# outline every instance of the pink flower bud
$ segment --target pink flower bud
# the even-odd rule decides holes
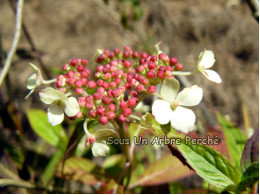
[[[127,58],[130,57],[131,53],[128,51],[124,51],[123,54],[123,58]]]
[[[83,86],[87,85],[88,82],[86,78],[81,78],[81,80],[79,81],[81,81]]]
[[[112,103],[108,105],[108,110],[113,111],[113,113],[116,109],[117,108],[115,104]]]
[[[108,58],[112,59],[113,57],[114,59],[115,53],[112,51],[110,51],[108,54]]]
[[[102,93],[98,92],[96,92],[93,94],[93,98],[96,100],[100,100],[102,97]]]
[[[107,82],[103,82],[102,86],[104,89],[108,89],[109,87],[109,83]]]
[[[122,114],[117,118],[122,122],[126,122],[127,118],[123,115]]]
[[[176,64],[175,68],[180,71],[183,70],[183,66],[179,63],[177,64]]]
[[[126,68],[130,68],[132,65],[133,64],[129,61],[125,61],[123,64],[124,67]]]
[[[150,58],[151,61],[156,62],[158,60],[157,56],[153,55],[151,55]]]
[[[63,81],[61,80],[57,80],[56,83],[56,87],[59,88],[63,86]]]
[[[92,80],[88,82],[88,88],[90,89],[94,89],[96,86],[96,82]]]
[[[79,80],[78,79],[75,83],[75,86],[78,87],[82,87],[82,82]]]
[[[115,89],[117,87],[117,83],[115,82],[111,82],[109,83],[110,87],[110,88]]]
[[[150,80],[151,79],[155,78],[156,75],[154,70],[151,70],[147,72],[147,76]]]
[[[101,116],[104,116],[106,112],[106,110],[104,106],[99,106],[97,110],[97,114]]]
[[[67,78],[72,78],[74,76],[74,72],[72,71],[68,71],[66,75],[69,77]]]
[[[97,90],[97,92],[102,93],[100,94],[104,94],[105,90],[103,87],[99,87]]]
[[[129,99],[128,102],[127,102],[129,107],[134,107],[136,104],[137,103],[136,98],[133,97]]]
[[[80,74],[82,78],[88,78],[89,75],[87,71],[85,70],[83,70]]]
[[[132,56],[135,60],[136,59],[139,57],[139,53],[136,51],[135,50],[132,54]]]
[[[120,104],[120,108],[125,109],[127,107],[127,103],[125,101],[121,101]]]
[[[113,97],[119,97],[121,95],[121,91],[118,89],[113,89],[112,92],[111,92]]]
[[[149,61],[148,63],[148,67],[151,71],[152,70],[156,68],[156,63],[152,61]]]
[[[116,78],[115,81],[115,82],[117,85],[121,84],[121,79],[120,78]]]
[[[86,106],[85,104],[86,108],[91,109],[95,106],[94,105],[93,101],[86,101]]]
[[[138,84],[136,88],[138,92],[143,92],[145,89],[144,85],[140,84]]]
[[[148,53],[146,52],[142,52],[141,54],[141,58],[147,58],[148,57]]]
[[[124,116],[127,116],[131,114],[132,112],[131,108],[126,107],[123,111]]]
[[[114,60],[113,59],[110,63],[111,66],[115,66],[115,68],[118,64],[118,61]]]
[[[114,51],[115,54],[118,55],[120,54],[121,50],[118,48],[117,47]]]
[[[90,117],[95,118],[97,115],[97,111],[93,109],[94,110],[89,111],[89,113]]]
[[[69,65],[68,64],[64,64],[62,67],[62,70],[67,71],[70,69]]]
[[[102,103],[106,105],[110,104],[112,101],[112,99],[106,96],[102,98]]]
[[[70,65],[75,66],[73,67],[77,66],[78,62],[76,59],[71,59],[70,61]]]
[[[178,62],[177,58],[173,57],[169,59],[169,62],[171,66],[173,66],[177,64]]]
[[[148,90],[148,92],[152,94],[156,92],[156,87],[152,85],[150,86],[149,86],[147,90]]]
[[[115,113],[111,111],[108,111],[110,112],[106,112],[108,113],[106,114],[108,119],[114,119],[115,117]]]
[[[139,94],[134,90],[132,90],[129,92],[130,96],[137,96]]]
[[[101,118],[100,116],[99,122],[103,125],[107,124],[108,122],[108,118],[106,116],[102,116]]]
[[[158,71],[157,73],[157,77],[162,79],[163,78],[165,77],[165,73],[162,71]]]
[[[85,66],[88,64],[88,60],[86,59],[81,59],[81,63],[84,67]]]
[[[77,67],[77,71],[80,72],[81,72],[85,69],[83,65],[78,65]]]

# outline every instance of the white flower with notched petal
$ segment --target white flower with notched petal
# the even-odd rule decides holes
[[[179,89],[179,82],[175,79],[165,79],[161,87],[160,92],[160,97],[163,99],[155,100],[152,106],[152,113],[158,123],[162,124],[166,124],[171,121],[171,125],[174,129],[184,132],[182,133],[187,133],[193,130],[195,122],[196,117],[193,111],[182,106],[194,106],[199,104],[202,98],[203,94],[203,89],[195,85],[191,87],[183,89],[180,93],[178,93]]]
[[[204,51],[200,53],[198,64],[198,71],[200,72],[210,80],[217,83],[221,83],[222,81],[218,73],[212,70],[207,70],[213,66],[215,61],[214,54],[212,51],[204,49]]]
[[[83,126],[84,128],[84,130],[87,136],[86,145],[88,147],[90,142],[91,145],[92,143],[92,149],[91,147],[92,152],[95,157],[104,156],[106,156],[109,152],[109,148],[107,144],[106,143],[108,137],[113,136],[115,135],[115,131],[110,123],[105,124],[107,125],[102,125],[100,124],[95,126],[90,130],[93,130],[93,134],[89,133],[87,126],[88,119],[87,121],[86,119]]]
[[[72,117],[76,115],[80,110],[79,105],[75,97],[70,97],[68,98],[65,94],[58,90],[56,90],[50,87],[47,88],[42,90],[39,93],[41,101],[45,103],[46,104],[51,104],[48,108],[48,112],[47,114],[49,123],[53,126],[60,124],[63,121],[64,117],[64,112],[65,112],[67,116]]]
[[[33,93],[36,88],[42,84],[43,80],[42,75],[40,69],[31,63],[30,62],[30,66],[33,68],[34,72],[28,79],[27,82],[27,89],[31,90],[25,98],[26,99]]]

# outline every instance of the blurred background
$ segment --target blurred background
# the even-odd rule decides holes
[[[40,67],[44,66],[50,75],[44,74],[44,78],[55,77],[60,68],[72,58],[86,58],[91,62],[97,49],[109,49],[122,48],[127,45],[138,51],[152,51],[153,45],[162,40],[161,50],[170,56],[177,57],[179,62],[184,66],[184,71],[191,71],[196,69],[199,54],[204,48],[214,51],[216,60],[213,69],[217,71],[221,77],[223,82],[219,84],[212,83],[200,74],[193,75],[187,78],[190,83],[200,85],[204,90],[203,105],[206,115],[199,107],[195,109],[199,124],[198,128],[202,133],[208,127],[216,124],[215,110],[224,115],[228,115],[234,124],[244,130],[250,128],[257,129],[259,124],[259,34],[258,23],[254,18],[248,4],[243,0],[111,0],[90,0],[86,1],[78,0],[25,0],[23,19],[25,30],[22,34],[18,48],[7,78],[1,88],[1,114],[2,118],[0,135],[1,139],[8,140],[15,145],[17,137],[7,128],[11,126],[6,118],[6,110],[22,119],[19,125],[23,126],[25,137],[37,140],[37,136],[30,129],[25,114],[27,108],[46,108],[39,100],[39,94],[35,93],[27,100],[23,100],[29,91],[26,89],[27,79],[33,72],[28,63],[32,63]],[[16,1],[0,0],[0,24],[2,60],[8,51],[12,42],[15,26],[15,13],[13,7]],[[210,119],[206,120],[207,115]]]

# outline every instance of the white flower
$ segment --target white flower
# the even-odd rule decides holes
[[[212,70],[206,70],[213,66],[215,61],[214,57],[214,53],[212,51],[204,49],[204,51],[200,53],[199,57],[198,66],[198,71],[200,72],[210,80],[217,83],[221,83],[222,81],[218,73]]]
[[[108,123],[105,125],[103,125],[99,124],[95,126],[90,130],[93,130],[93,134],[89,133],[89,131],[87,127],[87,124],[88,120],[86,119],[83,125],[85,133],[86,133],[87,137],[87,138],[86,144],[87,148],[90,142],[92,145],[92,152],[95,157],[104,156],[106,156],[109,152],[109,148],[107,144],[106,143],[108,137],[115,135],[115,131],[110,123]]]
[[[56,90],[50,87],[47,88],[42,90],[39,93],[41,101],[45,103],[46,104],[51,104],[48,108],[48,120],[51,125],[54,126],[59,124],[63,121],[64,117],[64,112],[70,117],[72,117],[76,115],[80,110],[79,105],[75,97],[70,97],[68,98],[65,94],[58,90]]]
[[[155,100],[152,106],[152,113],[158,123],[162,124],[166,124],[170,121],[173,128],[182,132],[187,133],[193,130],[196,118],[194,113],[192,110],[182,107],[185,106],[194,106],[199,104],[202,98],[203,92],[202,88],[201,88],[196,85],[192,86],[193,87],[183,89],[180,93],[178,93],[179,89],[179,82],[175,79],[165,79],[161,87],[160,92],[160,97],[163,99]]]
[[[27,82],[27,89],[31,90],[25,98],[26,99],[34,92],[36,88],[42,84],[43,80],[42,75],[40,69],[31,63],[30,62],[30,66],[33,68],[34,72],[28,79]]]

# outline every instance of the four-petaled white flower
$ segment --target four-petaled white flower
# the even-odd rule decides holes
[[[45,103],[46,104],[51,104],[48,108],[48,112],[47,114],[49,123],[53,126],[60,124],[63,121],[64,117],[64,112],[70,117],[72,117],[76,115],[80,110],[79,105],[75,97],[70,97],[68,98],[65,94],[58,90],[56,90],[50,87],[49,87],[40,91],[39,93],[41,101]]]
[[[200,72],[210,80],[217,83],[221,83],[222,81],[218,73],[212,70],[207,70],[213,66],[215,61],[214,54],[212,51],[204,49],[204,51],[200,53],[199,57],[198,66],[198,71]]]
[[[171,121],[171,125],[174,129],[184,132],[182,133],[187,133],[193,130],[195,122],[196,117],[193,111],[182,106],[194,106],[199,104],[202,99],[203,93],[203,89],[195,85],[191,87],[183,89],[180,93],[178,93],[179,89],[179,82],[175,79],[165,79],[161,87],[160,92],[160,97],[163,99],[155,100],[152,106],[152,113],[158,123],[162,124],[166,124]]]
[[[91,131],[92,129],[93,133],[90,133],[87,127],[87,125],[88,119],[86,119],[83,126],[84,128],[84,130],[87,136],[86,145],[88,147],[90,142],[92,145],[91,149],[94,156],[97,157],[102,156],[106,156],[109,152],[109,148],[107,144],[106,143],[108,137],[113,136],[114,136],[116,132],[110,123],[108,123],[105,125],[103,125],[99,124],[90,129]]]
[[[31,63],[30,64],[30,65],[34,71],[34,73],[28,78],[27,83],[27,89],[31,90],[25,98],[26,99],[34,92],[36,88],[42,84],[43,80],[42,75],[40,69]]]

